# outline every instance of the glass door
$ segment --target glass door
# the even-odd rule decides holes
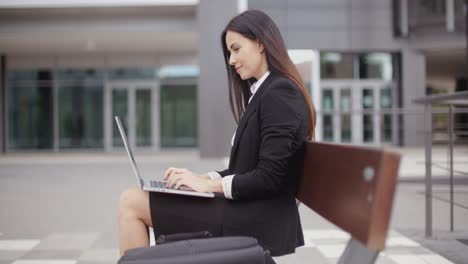
[[[152,145],[152,124],[151,93],[151,88],[143,86],[137,86],[135,90],[135,110],[136,114],[135,118],[136,140],[136,147],[147,147]]]
[[[393,108],[396,95],[395,86],[393,82],[377,80],[348,80],[342,81],[321,81],[322,109],[318,112],[323,121],[321,129],[324,141],[331,141],[341,143],[364,144],[396,144],[397,126],[396,118],[393,112]]]
[[[352,113],[351,112],[352,108],[351,87],[347,86],[340,88],[340,116],[339,114],[340,120],[340,126],[341,142],[345,142],[350,143],[352,140],[352,130],[351,117]]]
[[[329,87],[326,88],[322,90],[322,103],[323,131],[322,133],[324,142],[325,141],[334,141],[334,124],[333,126],[334,108],[333,89]]]
[[[123,143],[117,126],[114,120],[114,116],[119,116],[121,120],[130,145],[134,148],[152,147],[156,144],[154,139],[155,137],[154,120],[153,120],[155,108],[153,106],[156,99],[155,94],[157,94],[157,85],[154,83],[123,81],[109,83],[106,87],[107,105],[106,124],[107,136],[109,139],[106,147],[109,149],[116,147],[123,147]]]
[[[362,131],[363,129],[362,138],[364,143],[371,143],[375,141],[374,132],[375,132],[374,123],[374,107],[375,103],[374,102],[374,94],[375,88],[367,86],[362,89]]]
[[[116,87],[112,89],[112,121],[114,116],[119,116],[122,122],[123,127],[127,137],[129,133],[128,128],[128,107],[129,103],[128,88],[126,87]],[[112,145],[115,147],[119,147],[123,146],[123,142],[115,122],[113,122],[112,129]]]

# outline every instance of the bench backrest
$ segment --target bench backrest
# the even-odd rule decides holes
[[[379,250],[384,249],[389,225],[400,159],[400,155],[386,150],[335,144],[311,142],[306,142],[304,162],[297,198],[304,204],[326,219],[350,234],[354,238],[370,249]]]

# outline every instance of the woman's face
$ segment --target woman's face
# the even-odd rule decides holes
[[[258,42],[258,40],[251,40],[236,32],[232,31],[227,31],[226,36],[226,44],[230,54],[229,60],[229,64],[235,67],[236,72],[240,75],[241,79],[245,80],[253,77],[257,79],[261,78],[268,69],[263,45]]]

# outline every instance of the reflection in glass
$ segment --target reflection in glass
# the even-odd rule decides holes
[[[192,85],[161,85],[161,119],[161,147],[195,147],[197,144],[197,138],[196,93],[196,86]]]
[[[322,52],[320,55],[320,74],[322,79],[353,79],[353,58],[352,54],[346,54],[330,52]]]
[[[151,116],[151,89],[137,89],[136,92],[136,146],[150,146],[152,137],[151,136],[152,127]]]
[[[333,112],[334,108],[333,99],[333,90],[324,88],[322,92],[322,97],[323,119],[323,137],[325,141],[333,141]]]
[[[374,140],[373,121],[373,117],[372,113],[364,112],[363,115],[363,141],[366,142],[373,142]],[[362,107],[364,111],[365,111],[369,109],[373,109],[374,105],[374,103],[373,90],[369,88],[369,89],[364,88],[362,91],[363,92],[362,97]]]
[[[364,88],[363,90],[362,101],[363,105],[362,106],[363,109],[372,109],[374,105],[374,101],[373,92],[372,88]]]
[[[385,113],[383,114],[382,115],[382,122],[381,127],[382,141],[385,142],[392,142],[392,114],[390,113]],[[387,110],[392,108],[392,93],[391,88],[384,88],[381,90],[380,97],[380,105],[382,110]]]
[[[52,72],[48,70],[26,71],[13,71],[9,73],[8,106],[8,135],[8,145],[10,149],[20,149],[27,148],[32,149],[36,148],[41,149],[51,149],[53,146],[53,99]],[[24,78],[36,78],[34,79],[22,79]]]
[[[127,138],[129,137],[128,130],[128,89],[112,89],[112,117],[119,116],[122,122]],[[113,132],[113,146],[124,146],[117,126],[115,122],[112,122]]]
[[[87,68],[89,69],[59,69],[56,71],[57,75],[57,79],[63,81],[63,80],[80,81],[103,81],[104,79],[104,72],[105,71],[92,68]]]
[[[27,82],[31,82],[35,83],[39,80],[38,77],[38,72],[41,70],[33,69],[18,69],[16,70],[11,70],[7,72],[7,81],[10,82],[16,82],[20,81]]]
[[[351,107],[351,91],[348,87],[348,89],[341,89],[340,92],[340,100],[341,122],[341,138],[342,142],[351,142],[351,113],[350,115]]]
[[[332,115],[324,115],[323,118],[323,137],[324,141],[332,141],[334,140],[333,135],[333,120]]]
[[[116,69],[112,69],[108,71],[108,76],[110,80],[133,80],[137,79],[139,80],[146,79],[144,80],[151,79],[155,79],[157,74],[157,70],[153,68],[118,68]]]
[[[370,114],[366,114],[364,115],[363,116],[363,141],[366,142],[373,142],[374,138],[373,131],[373,116]]]
[[[391,114],[384,114],[382,117],[382,141],[385,142],[391,143],[392,141],[392,118]]]
[[[370,53],[366,54],[359,54],[359,79],[372,79],[389,80],[393,80],[393,72],[392,57],[390,53]]]
[[[195,78],[199,76],[199,69],[198,65],[165,65],[160,68],[158,72],[158,77],[162,79],[169,78]]]
[[[59,148],[94,148],[103,147],[103,84],[100,82],[89,83],[81,82],[63,82],[59,84],[58,100],[59,108]]]
[[[333,97],[333,90],[328,89],[324,89],[322,93],[322,99],[323,97],[322,105],[323,111],[325,111],[330,112],[334,110]]]

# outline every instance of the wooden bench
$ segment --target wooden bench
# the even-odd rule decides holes
[[[400,159],[400,154],[380,149],[323,143],[306,142],[304,162],[297,199],[323,217],[348,233],[351,237],[338,263],[347,264],[361,264],[374,263],[380,251],[384,249],[388,231]]]

